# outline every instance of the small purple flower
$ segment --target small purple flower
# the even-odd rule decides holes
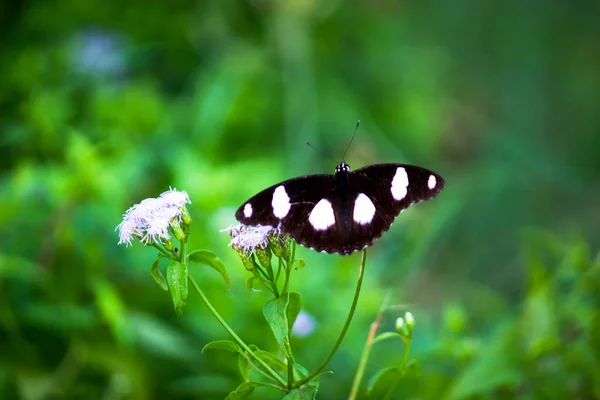
[[[311,335],[316,327],[317,323],[315,318],[310,314],[302,309],[299,314],[293,326],[292,331],[292,335],[303,338]]]

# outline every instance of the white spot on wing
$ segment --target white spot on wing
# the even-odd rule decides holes
[[[372,201],[364,194],[360,193],[357,197],[355,201],[353,213],[353,218],[356,223],[364,225],[371,222],[375,213],[375,207]]]
[[[434,175],[430,175],[428,181],[428,187],[430,190],[434,189],[437,183],[436,177]]]
[[[253,211],[252,207],[250,203],[247,203],[244,207],[243,213],[246,218],[250,218],[252,215]]]
[[[271,204],[273,209],[273,213],[277,218],[281,219],[285,217],[288,213],[290,209],[291,205],[290,203],[290,199],[284,187],[285,186],[278,186],[274,191],[272,200]]]
[[[392,195],[395,200],[402,200],[407,194],[407,188],[409,183],[408,180],[408,176],[405,169],[402,167],[398,167],[395,175],[392,181],[391,190]]]
[[[310,213],[309,217],[309,221],[315,230],[325,230],[331,226],[335,223],[335,218],[333,209],[331,203],[326,199],[321,199],[315,206]]]

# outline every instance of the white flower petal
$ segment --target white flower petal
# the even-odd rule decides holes
[[[192,204],[186,191],[178,191],[173,188],[161,194],[160,197],[164,202],[170,206],[177,207],[181,207],[186,204]]]
[[[230,245],[242,248],[246,251],[252,251],[258,248],[267,248],[269,236],[273,233],[280,234],[279,230],[271,226],[255,226],[238,225],[228,229],[232,238]]]

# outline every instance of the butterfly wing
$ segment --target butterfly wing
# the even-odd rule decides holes
[[[299,243],[305,246],[314,248],[321,238],[319,234],[315,234],[309,221],[311,212],[322,198],[332,193],[335,183],[334,175],[309,175],[288,180],[272,186],[255,195],[243,204],[237,211],[235,215],[237,220],[243,224],[252,226],[261,225],[267,225],[278,227],[285,233],[290,235]]]
[[[397,215],[413,203],[431,198],[438,194],[444,186],[444,180],[437,174],[420,167],[401,164],[378,164],[359,169],[353,172],[341,171],[333,175],[311,175],[287,180],[262,191],[244,203],[236,212],[236,219],[246,225],[268,225],[278,227],[304,246],[331,253],[349,254],[370,245],[389,228]]]
[[[376,164],[358,169],[353,172],[353,177],[364,179],[371,184],[358,184],[362,187],[372,188],[374,196],[381,200],[387,200],[391,206],[395,210],[395,216],[414,203],[430,199],[438,195],[444,187],[445,183],[444,179],[438,174],[422,167],[410,165],[389,163],[391,164]]]
[[[396,217],[413,203],[430,199],[440,193],[446,183],[441,176],[429,170],[416,166],[401,164],[377,164],[359,169],[353,172],[350,179],[351,189],[347,191],[356,197],[354,202],[348,210],[349,215],[352,219],[348,228],[351,232],[350,252],[358,250],[370,245],[390,228]],[[370,219],[370,207],[371,203],[375,211]],[[369,200],[358,201],[361,195],[365,196]],[[360,211],[366,209],[366,214]]]

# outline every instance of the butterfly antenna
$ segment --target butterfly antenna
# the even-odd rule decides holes
[[[305,143],[314,150],[324,157],[335,162],[337,165],[337,161],[333,159],[333,158],[326,154],[322,151],[313,146],[310,142],[306,141]]]
[[[356,135],[357,131],[357,130],[360,124],[360,120],[358,120],[356,124],[355,130],[352,137],[345,150],[342,158],[342,162],[345,161],[345,157]]]

